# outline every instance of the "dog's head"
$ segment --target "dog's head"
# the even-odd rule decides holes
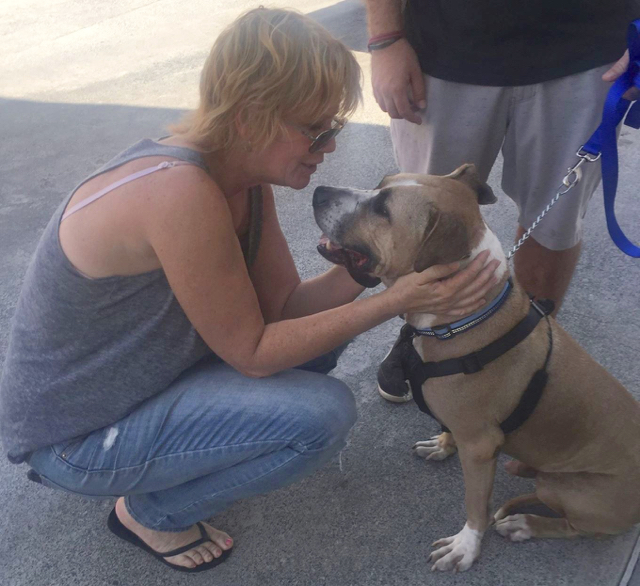
[[[388,282],[413,271],[421,271],[433,265],[464,260],[479,242],[484,231],[484,223],[479,210],[479,204],[495,203],[496,199],[491,189],[479,179],[474,166],[466,164],[445,176],[402,174],[385,177],[375,189],[368,191],[320,186],[314,191],[313,202],[315,220],[324,233],[317,250],[331,262],[345,266],[355,280],[365,286],[375,286],[380,278]]]

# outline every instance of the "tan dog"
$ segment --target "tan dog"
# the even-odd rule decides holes
[[[479,555],[481,538],[494,519],[499,533],[515,542],[535,537],[566,537],[621,533],[640,521],[640,406],[629,392],[600,366],[552,319],[542,319],[528,337],[477,373],[453,375],[430,379],[422,386],[424,398],[437,418],[452,431],[415,445],[418,454],[429,459],[443,459],[458,450],[464,474],[467,523],[457,535],[437,541],[431,557],[435,569],[466,571]],[[318,249],[330,260],[345,265],[357,279],[378,277],[388,286],[402,275],[434,265],[461,260],[468,264],[481,250],[490,249],[493,258],[500,259],[500,281],[486,297],[492,299],[500,293],[509,275],[501,245],[482,219],[478,204],[496,201],[490,189],[479,181],[472,165],[464,165],[448,176],[397,175],[386,177],[374,191],[318,187],[314,195],[314,214],[326,236]],[[416,336],[413,343],[423,360],[439,361],[477,351],[512,329],[529,311],[530,301],[517,283],[500,309],[486,321],[448,340]],[[519,472],[535,474],[537,492],[508,501],[491,519],[489,509],[497,456],[501,450],[520,461]],[[499,425],[513,412],[534,372],[544,364],[552,336],[553,344],[548,369],[549,378],[537,407],[522,426],[505,436]],[[519,505],[541,502],[560,515],[560,519],[528,514],[509,514]],[[405,316],[408,322],[419,329],[444,323],[435,315],[415,314]]]

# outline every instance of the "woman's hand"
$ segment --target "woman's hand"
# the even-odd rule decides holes
[[[456,318],[470,314],[487,303],[484,296],[497,282],[494,272],[501,262],[497,259],[485,264],[489,256],[489,251],[483,251],[463,270],[454,276],[447,278],[459,269],[460,263],[433,266],[419,273],[411,273],[400,278],[388,290],[394,304],[394,313],[400,314],[405,313],[422,312],[440,316]]]

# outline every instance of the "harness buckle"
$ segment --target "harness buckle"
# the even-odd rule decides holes
[[[555,305],[553,301],[548,299],[536,300],[532,298],[530,301],[533,308],[538,312],[541,317],[545,317],[553,312]]]
[[[465,375],[470,374],[477,373],[483,369],[483,365],[477,353],[473,353],[468,355],[461,357],[460,361],[461,361],[462,370]]]

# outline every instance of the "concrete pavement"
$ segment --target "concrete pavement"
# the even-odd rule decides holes
[[[628,583],[640,586],[640,575],[632,573],[637,530],[615,538],[511,544],[490,530],[485,537],[481,558],[469,572],[460,575],[432,574],[426,561],[432,540],[456,533],[464,523],[463,486],[458,458],[428,464],[412,456],[411,444],[434,433],[437,427],[413,405],[386,404],[375,392],[375,371],[401,326],[396,319],[359,337],[347,350],[334,374],[348,383],[356,396],[360,417],[342,457],[313,476],[288,489],[237,504],[213,522],[236,538],[236,553],[226,564],[210,572],[190,577],[173,572],[107,532],[104,522],[113,502],[86,500],[27,482],[25,466],[15,466],[0,457],[0,584],[14,586],[109,586],[207,584],[231,586],[414,586],[464,584],[471,586],[616,585]],[[11,318],[24,272],[41,232],[62,197],[87,174],[138,138],[162,136],[165,127],[196,102],[198,74],[216,33],[254,2],[113,0],[107,3],[94,0],[4,0],[0,7],[0,352],[3,360]],[[277,189],[277,203],[282,225],[303,278],[315,275],[328,265],[314,250],[319,232],[312,218],[310,195],[317,184],[372,187],[384,174],[395,171],[386,119],[371,97],[363,6],[356,0],[340,2],[296,1],[289,4],[315,17],[354,49],[365,73],[365,103],[339,138],[339,145],[303,192]],[[600,191],[596,193],[587,217],[584,252],[560,319],[563,325],[591,354],[640,398],[639,336],[640,264],[617,251],[606,232]],[[621,181],[617,209],[623,228],[640,242],[640,212],[635,185],[640,158],[640,134],[624,129],[621,139]],[[514,205],[500,192],[500,165],[489,179],[501,201],[483,212],[506,247],[512,242],[516,217]],[[494,504],[530,490],[530,481],[511,478],[499,468],[494,495]]]

